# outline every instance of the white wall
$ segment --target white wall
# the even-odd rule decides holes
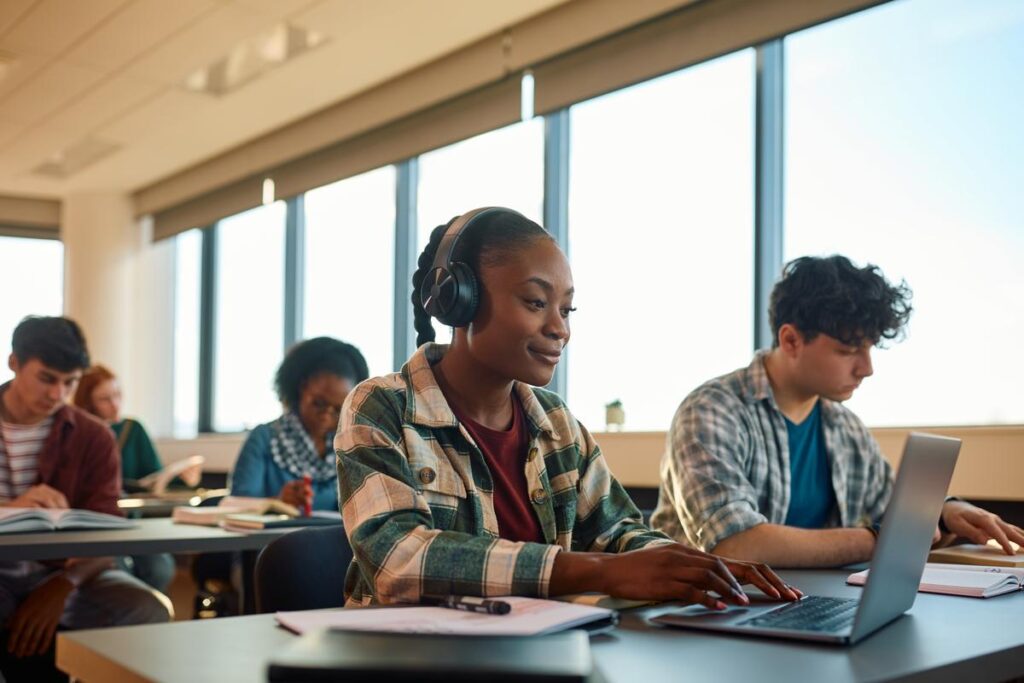
[[[173,372],[174,240],[151,244],[151,225],[140,223],[133,218],[130,196],[112,192],[73,193],[64,199],[61,235],[65,248],[65,314],[78,322],[85,332],[93,362],[105,364],[120,377],[125,396],[124,413],[140,419],[151,433],[161,435],[171,432]]]

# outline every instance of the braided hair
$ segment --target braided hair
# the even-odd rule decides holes
[[[471,229],[462,234],[452,255],[452,261],[460,261],[469,265],[478,278],[481,267],[500,264],[510,253],[531,245],[539,239],[554,239],[545,229],[536,223],[512,211],[483,215],[474,221]],[[417,268],[412,279],[413,290],[411,298],[414,316],[414,328],[417,334],[416,346],[435,340],[435,333],[430,316],[423,307],[420,294],[422,284],[432,268],[435,256],[444,235],[453,222],[460,217],[456,216],[447,223],[434,228],[427,244],[418,259]]]

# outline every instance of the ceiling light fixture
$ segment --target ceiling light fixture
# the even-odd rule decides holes
[[[281,22],[268,31],[238,44],[220,59],[191,73],[185,80],[184,85],[187,90],[219,96],[229,93],[269,71],[325,43],[327,39],[325,34]]]
[[[118,150],[121,145],[94,137],[88,137],[76,143],[56,152],[32,170],[34,174],[60,180],[64,180],[72,175]]]

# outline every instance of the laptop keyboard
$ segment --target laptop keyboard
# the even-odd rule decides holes
[[[814,596],[807,596],[797,602],[791,603],[767,613],[742,621],[737,625],[792,630],[822,632],[837,632],[852,624],[858,605],[858,600]]]

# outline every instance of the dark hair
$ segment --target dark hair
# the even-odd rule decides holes
[[[553,239],[543,227],[513,211],[484,215],[474,221],[470,229],[461,235],[452,256],[452,261],[467,263],[479,280],[480,267],[500,264],[510,253],[530,245],[540,238]],[[423,308],[420,296],[420,290],[423,280],[431,270],[435,256],[445,232],[459,216],[455,216],[446,224],[434,227],[427,245],[419,256],[417,269],[412,278],[413,289],[411,298],[414,315],[414,327],[417,333],[416,347],[435,339],[435,333],[430,316]]]
[[[289,349],[276,373],[275,386],[280,401],[291,409],[296,409],[299,403],[301,390],[308,380],[322,373],[329,373],[351,381],[354,385],[367,379],[369,375],[367,364],[361,352],[353,345],[328,337],[318,337],[296,343]]]
[[[19,364],[23,364],[33,359],[38,359],[42,364],[61,372],[71,372],[75,370],[89,368],[90,362],[85,337],[77,323],[66,317],[29,316],[23,319],[14,330],[12,337],[12,351]]]
[[[858,346],[867,340],[873,344],[902,337],[912,311],[912,292],[904,280],[896,286],[887,281],[878,267],[870,264],[860,269],[844,256],[834,255],[827,257],[800,257],[785,265],[782,277],[772,290],[769,311],[774,346],[778,346],[778,331],[783,324],[793,324],[809,341],[819,334],[828,335],[847,345]]]

